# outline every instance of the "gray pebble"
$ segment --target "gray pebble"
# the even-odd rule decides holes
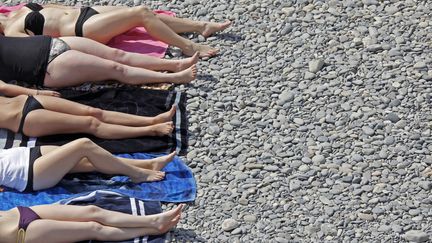
[[[314,73],[316,73],[321,70],[324,65],[324,61],[321,59],[316,59],[309,62],[309,72]]]
[[[221,226],[224,231],[231,231],[235,229],[241,225],[235,220],[233,219],[227,219],[223,221]]]
[[[424,232],[420,230],[411,230],[402,235],[402,237],[406,240],[412,242],[425,242],[429,240],[429,235]]]

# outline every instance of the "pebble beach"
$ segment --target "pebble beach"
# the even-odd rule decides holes
[[[183,36],[220,49],[220,55],[198,62],[198,78],[190,84],[175,87],[188,94],[190,145],[185,161],[194,172],[198,188],[197,201],[188,205],[178,226],[168,235],[171,242],[426,242],[432,240],[432,141],[431,137],[432,117],[432,1],[423,0],[264,0],[210,1],[188,0],[181,1],[101,0],[33,1],[40,3],[55,3],[74,6],[97,5],[145,5],[153,9],[169,10],[175,12],[177,16],[199,20],[223,22],[227,19],[233,22],[230,28],[208,38],[192,34]],[[180,50],[170,47],[165,58],[182,58]],[[16,4],[20,1],[3,1],[8,5]]]

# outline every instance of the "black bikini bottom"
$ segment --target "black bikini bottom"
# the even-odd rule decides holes
[[[30,149],[29,167],[28,170],[28,178],[27,185],[24,191],[25,192],[33,192],[34,190],[33,184],[34,184],[33,180],[34,176],[34,164],[37,159],[42,156],[40,148],[40,146],[37,146]]]
[[[33,110],[44,109],[44,108],[40,103],[40,102],[36,100],[33,96],[28,96],[23,108],[22,115],[19,127],[18,132],[23,134],[23,128],[26,116]]]
[[[83,26],[86,21],[91,17],[94,15],[98,14],[100,13],[90,7],[84,7],[80,9],[80,14],[76,23],[75,28],[75,35],[81,37],[83,37]]]

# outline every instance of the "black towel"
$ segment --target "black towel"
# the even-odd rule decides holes
[[[41,137],[37,138],[36,145],[62,145],[75,139],[82,137],[88,137],[99,145],[112,153],[158,152],[165,153],[176,150],[181,155],[185,155],[187,151],[188,141],[188,125],[186,109],[186,94],[180,92],[163,90],[152,90],[136,88],[126,88],[109,89],[105,89],[94,92],[85,91],[65,90],[61,91],[62,97],[76,102],[107,110],[123,112],[131,114],[147,116],[154,116],[169,110],[173,104],[177,104],[177,113],[174,118],[175,128],[171,136],[159,137],[143,137],[115,140],[109,140],[97,138],[86,134],[76,134],[72,135],[66,134]],[[14,143],[14,135],[9,133],[7,143],[11,145]],[[21,141],[22,146],[26,146],[28,138],[23,137]]]

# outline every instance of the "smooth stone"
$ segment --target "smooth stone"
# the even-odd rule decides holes
[[[418,183],[419,187],[420,187],[425,190],[428,191],[432,189],[432,182],[428,181],[421,181],[419,182]]]
[[[295,123],[298,125],[303,125],[304,124],[304,120],[300,118],[294,118],[293,121]]]
[[[395,140],[396,139],[392,136],[389,136],[384,139],[384,144],[389,145],[390,145],[394,144]]]
[[[352,154],[352,159],[357,162],[359,162],[363,161],[363,157],[362,156],[358,154],[354,154],[353,156]]]
[[[429,235],[426,233],[420,230],[411,230],[402,235],[402,237],[406,240],[412,242],[425,242],[429,240]]]
[[[325,63],[324,62],[322,59],[316,59],[309,62],[309,72],[314,73],[316,73],[321,70]]]
[[[427,66],[425,62],[420,61],[420,62],[415,63],[413,67],[415,68],[413,69],[422,69],[427,68]]]
[[[366,126],[362,127],[362,129],[363,133],[369,136],[370,136],[374,135],[375,131],[373,129],[368,126]]]
[[[363,220],[370,221],[372,221],[374,218],[372,214],[360,213],[357,214],[358,218],[359,218]]]
[[[294,92],[289,91],[286,91],[282,92],[279,96],[279,101],[278,99],[277,104],[281,106],[285,104],[286,103],[290,102],[294,100],[295,96]]]
[[[326,197],[322,196],[320,196],[319,199],[323,204],[329,205],[333,205],[333,202]]]
[[[295,191],[301,188],[301,182],[299,180],[295,179],[291,180],[289,183],[289,187],[290,191]]]
[[[244,221],[245,221],[249,223],[255,223],[257,221],[257,217],[254,215],[246,215],[243,217]]]
[[[271,172],[278,171],[281,169],[277,166],[273,165],[265,165],[263,169],[267,171],[273,171]]]
[[[325,157],[323,155],[319,154],[316,155],[312,157],[312,162],[316,164],[320,164],[324,162],[325,162]]]
[[[395,123],[399,121],[400,119],[398,115],[392,112],[388,114],[387,113],[386,119],[392,122],[393,123]]]
[[[223,230],[229,232],[227,231],[231,231],[240,226],[240,225],[236,220],[232,219],[228,219],[224,220],[222,224],[222,228]]]
[[[383,49],[382,45],[378,44],[373,44],[369,46],[366,49],[367,51],[372,52],[377,52],[383,50]]]
[[[310,168],[308,165],[303,165],[305,164],[301,165],[298,169],[299,171],[304,172],[308,171]]]

